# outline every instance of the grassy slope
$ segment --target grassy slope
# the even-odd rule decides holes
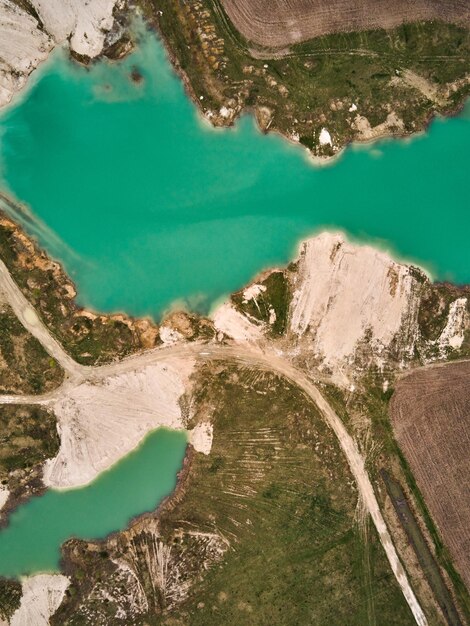
[[[289,384],[275,377],[227,367],[223,372],[211,373],[201,390],[202,417],[210,410],[215,425],[213,453],[208,457],[196,455],[191,482],[182,502],[162,520],[162,529],[170,538],[172,525],[183,520],[202,530],[216,529],[232,542],[221,566],[214,567],[195,587],[182,610],[176,612],[183,622],[197,625],[228,624],[400,624],[413,623],[412,617],[397,586],[375,533],[370,531],[368,542],[355,522],[356,493],[346,464],[333,436],[311,403]]]
[[[197,98],[203,95],[202,108],[216,110],[228,103],[236,109],[243,106],[264,105],[275,111],[271,127],[287,133],[298,132],[301,142],[317,153],[326,153],[318,144],[319,130],[326,125],[331,132],[337,145],[343,145],[354,138],[356,132],[350,127],[355,115],[347,111],[352,102],[358,105],[360,113],[368,118],[372,126],[382,123],[393,109],[405,122],[405,132],[412,132],[423,127],[434,112],[448,112],[456,108],[470,92],[470,84],[461,85],[450,95],[446,104],[437,104],[417,90],[403,83],[391,85],[390,81],[397,78],[396,70],[410,69],[439,87],[467,76],[470,56],[470,30],[439,22],[420,23],[404,25],[391,31],[378,30],[325,36],[292,47],[287,56],[275,58],[267,51],[255,51],[231,25],[218,0],[204,0],[190,4],[177,0],[140,0],[148,18],[155,20],[156,10],[161,9],[163,13],[157,20],[173,58],[186,75]]]
[[[394,578],[375,532],[366,526],[358,526],[355,519],[357,495],[349,470],[332,434],[310,402],[290,384],[273,375],[221,364],[204,368],[199,376],[195,421],[209,419],[214,423],[214,443],[211,455],[195,454],[182,488],[171,505],[132,524],[130,528],[102,543],[70,541],[65,548],[67,572],[73,575],[65,603],[53,619],[53,624],[117,624],[118,608],[131,606],[125,589],[116,595],[116,574],[112,559],[129,559],[149,602],[149,613],[127,617],[128,624],[217,626],[221,624],[246,625],[371,625],[404,626],[414,621]],[[171,550],[163,588],[145,562],[160,541]],[[225,537],[230,547],[221,557],[215,557],[198,534]],[[183,588],[190,581],[189,593],[182,603],[174,599]],[[161,540],[154,536],[156,519]]]

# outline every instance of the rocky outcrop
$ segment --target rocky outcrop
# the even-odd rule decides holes
[[[107,37],[114,27],[113,12],[116,4],[124,5],[124,0],[31,0],[27,3],[16,0],[0,0],[0,106],[7,104],[16,92],[23,87],[30,73],[44,60],[55,46],[67,42],[71,51],[83,57],[94,58],[102,52]]]
[[[190,432],[189,437],[189,442],[197,452],[207,455],[211,452],[213,440],[213,425],[209,422],[199,422]]]
[[[393,346],[396,359],[405,358],[413,353],[416,334],[420,284],[424,276],[418,278],[416,270],[392,260],[389,255],[370,246],[359,246],[347,242],[341,234],[324,233],[305,242],[301,247],[294,293],[290,308],[289,323],[291,332],[304,341],[319,359],[332,368],[337,364],[354,360],[358,346],[366,341],[370,357],[382,357]]]
[[[450,305],[446,324],[439,337],[438,342],[441,354],[446,352],[449,348],[460,349],[465,339],[465,334],[470,325],[470,317],[468,311],[468,299],[465,297],[461,297],[452,302]]]
[[[385,252],[371,246],[350,243],[339,233],[324,232],[301,243],[297,259],[287,268],[265,273],[248,287],[234,295],[213,313],[215,329],[235,342],[263,348],[272,343],[286,356],[297,357],[333,374],[335,380],[344,382],[371,366],[383,371],[402,367],[414,360],[424,363],[438,359],[446,359],[452,354],[468,355],[470,325],[469,288],[442,283],[432,283],[421,269],[395,261]],[[278,332],[273,332],[281,317],[286,317]]]
[[[412,357],[418,334],[418,314],[421,284],[428,279],[419,269],[395,262],[388,254],[370,246],[351,244],[339,233],[325,232],[302,243],[294,267],[283,271],[286,280],[290,285],[288,301],[283,304],[287,310],[287,322],[280,343],[284,349],[297,354],[303,353],[314,357],[316,362],[336,371],[348,364],[354,364],[359,358],[368,362],[363,364],[381,363],[392,357],[396,361]],[[243,292],[247,296],[222,305],[213,315],[216,328],[239,343],[263,344],[268,338],[273,338],[270,328],[277,320],[274,307],[280,308],[279,302],[269,300],[277,295],[263,286],[255,283]],[[257,315],[257,310],[267,312],[264,318]]]
[[[0,512],[3,507],[7,501],[9,496],[9,490],[5,487],[2,485],[0,485]]]
[[[227,335],[239,343],[257,343],[263,338],[263,332],[261,327],[255,320],[240,312],[230,303],[225,303],[216,309],[213,315],[213,319],[216,330]]]
[[[35,69],[40,62],[46,59],[55,43],[47,33],[41,29],[37,19],[18,6],[11,0],[0,0],[0,106],[7,104],[11,99],[14,93],[18,91],[23,87],[30,72]]]

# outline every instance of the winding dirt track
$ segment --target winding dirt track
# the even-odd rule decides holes
[[[43,346],[49,355],[56,359],[65,371],[69,378],[76,379],[83,377],[84,367],[75,362],[65,351],[61,345],[51,334],[45,325],[40,319],[32,305],[30,304],[12,278],[5,264],[0,259],[0,289],[5,295],[11,307],[22,324]]]
[[[196,357],[200,360],[231,360],[253,367],[276,373],[286,378],[302,390],[317,406],[326,421],[336,435],[356,481],[361,498],[374,523],[394,574],[418,626],[427,626],[427,620],[411,587],[404,569],[399,559],[382,515],[362,457],[353,438],[348,433],[341,420],[324,398],[319,390],[305,374],[290,363],[271,352],[249,347],[232,345],[228,346],[193,343],[154,349],[128,357],[119,362],[101,366],[81,366],[69,356],[43,323],[12,278],[4,263],[0,261],[0,287],[21,322],[28,331],[39,340],[48,353],[60,363],[66,372],[64,383],[53,392],[39,396],[25,396],[0,395],[0,404],[24,404],[37,403],[47,405],[52,404],[63,396],[73,387],[85,381],[97,383],[113,375],[142,368],[148,365],[177,356]]]

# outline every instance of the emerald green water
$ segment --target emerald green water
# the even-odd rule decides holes
[[[250,117],[245,117],[231,130],[213,130],[201,120],[170,66],[160,41],[147,34],[136,52],[121,63],[98,63],[88,70],[69,62],[64,54],[55,54],[27,94],[0,117],[0,149],[4,186],[31,208],[42,243],[62,261],[78,285],[80,302],[104,311],[124,310],[132,314],[158,316],[176,300],[205,312],[217,298],[243,285],[264,267],[289,261],[299,239],[323,227],[340,228],[359,240],[376,241],[401,257],[421,263],[437,277],[470,281],[468,238],[470,230],[469,174],[470,116],[433,123],[428,133],[409,141],[389,141],[365,148],[350,148],[334,166],[312,167],[303,150],[274,135],[261,136]],[[132,83],[130,72],[136,66],[145,78],[141,84]]]
[[[58,571],[61,544],[72,536],[85,539],[99,538],[125,527],[132,517],[143,512],[153,510],[175,487],[177,473],[181,467],[185,452],[187,439],[185,432],[159,429],[147,437],[141,446],[86,487],[68,491],[49,490],[43,497],[34,498],[11,514],[9,526],[0,532],[0,576],[14,577],[41,571]]]

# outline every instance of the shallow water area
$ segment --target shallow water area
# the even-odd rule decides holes
[[[41,571],[59,571],[60,545],[71,537],[86,539],[102,538],[112,532],[124,529],[132,518],[142,513],[154,510],[162,500],[172,492],[176,484],[177,472],[181,469],[187,442],[186,432],[159,429],[147,437],[140,446],[86,487],[65,491],[49,490],[42,496],[31,499],[11,514],[8,526],[0,531],[0,576],[16,577]]]
[[[304,150],[273,134],[262,136],[249,115],[242,118],[233,129],[214,130],[203,122],[172,69],[159,39],[145,32],[135,53],[118,63],[103,61],[85,69],[70,61],[62,50],[44,65],[29,91],[0,116],[0,153],[3,188],[29,207],[35,221],[27,227],[55,257],[62,261],[77,284],[80,303],[105,311],[123,310],[131,314],[158,316],[176,302],[204,312],[222,295],[241,287],[262,269],[291,260],[299,240],[325,227],[344,230],[352,236],[393,250],[400,258],[414,259],[442,280],[470,281],[468,242],[470,227],[468,160],[470,121],[468,114],[455,119],[434,121],[428,132],[410,140],[385,141],[366,147],[351,147],[332,167],[313,167]],[[138,83],[131,77],[135,67],[143,78]]]

